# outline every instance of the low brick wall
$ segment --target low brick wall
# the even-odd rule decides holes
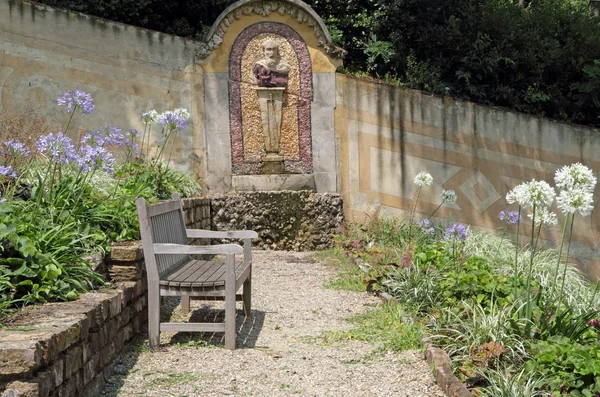
[[[294,250],[298,251],[326,249],[333,245],[333,235],[341,233],[343,229],[343,212],[341,195],[334,193],[315,193],[311,191],[285,191],[263,192],[258,191],[211,195],[211,218],[213,230],[237,230],[248,229],[258,232],[259,238],[253,242],[255,247],[265,249]]]
[[[27,308],[4,330],[0,329],[0,391],[2,397],[47,397],[96,396],[101,392],[105,381],[110,375],[111,363],[127,342],[142,329],[147,321],[147,284],[141,243],[136,241],[115,244],[104,260],[97,255],[90,259],[94,261],[96,270],[107,272],[116,287],[83,294],[77,302],[51,303]],[[186,224],[191,228],[210,229],[210,200],[205,198],[183,199]]]
[[[0,333],[0,384],[6,384],[2,396],[44,397],[96,396],[101,392],[105,380],[109,375],[111,362],[122,349],[125,343],[136,334],[147,320],[146,280],[136,282],[121,282],[116,288],[82,294],[80,300],[75,302],[46,304],[26,309],[16,323],[8,324],[9,328]]]

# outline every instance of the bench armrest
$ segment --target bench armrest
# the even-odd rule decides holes
[[[163,254],[183,254],[187,255],[206,254],[240,254],[244,253],[244,249],[240,245],[234,244],[226,244],[205,246],[159,243],[153,244],[154,254],[160,255]]]
[[[187,237],[190,238],[213,238],[236,239],[240,239],[257,238],[258,236],[257,232],[251,230],[231,231],[215,231],[199,229],[186,229]]]

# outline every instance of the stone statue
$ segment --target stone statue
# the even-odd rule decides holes
[[[279,46],[277,42],[271,39],[267,39],[262,43],[264,58],[259,60],[254,64],[253,71],[255,82],[259,87],[285,87],[288,81],[288,76],[290,69],[290,65],[284,60],[280,58],[279,50]]]

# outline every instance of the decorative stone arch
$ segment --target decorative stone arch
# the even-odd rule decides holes
[[[295,161],[285,160],[285,172],[290,173],[308,173],[312,171],[311,127],[310,111],[313,91],[310,54],[306,45],[301,36],[289,26],[278,22],[260,22],[247,27],[236,39],[230,53],[229,68],[229,96],[232,167],[233,174],[261,174],[261,163],[244,161],[243,125],[241,95],[242,73],[242,55],[249,42],[258,35],[271,33],[281,36],[291,44],[298,60],[300,83],[297,109],[299,156],[299,160]]]
[[[330,34],[324,22],[309,5],[300,0],[240,0],[227,8],[222,12],[210,29],[205,38],[203,43],[199,46],[196,52],[196,56],[201,59],[207,58],[221,43],[226,32],[233,21],[238,20],[246,16],[254,14],[260,15],[266,17],[276,12],[283,16],[287,16],[294,19],[299,23],[304,23],[313,28],[313,32],[317,38],[318,45],[324,49],[327,54],[333,58],[337,58],[341,59],[346,55],[346,51],[334,45]]]

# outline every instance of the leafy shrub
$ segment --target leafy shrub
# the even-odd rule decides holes
[[[0,313],[18,305],[54,300],[76,300],[79,292],[93,288],[96,283],[102,283],[102,277],[94,272],[83,258],[87,253],[107,250],[113,241],[138,239],[139,231],[135,202],[137,196],[153,201],[170,196],[174,192],[181,192],[184,196],[202,191],[199,184],[184,173],[171,169],[161,161],[163,153],[169,153],[168,164],[173,149],[172,138],[185,127],[189,113],[183,108],[161,114],[152,111],[153,118],[144,118],[146,125],[145,134],[153,124],[162,125],[162,138],[156,148],[147,147],[144,158],[136,141],[139,135],[134,129],[124,133],[117,127],[107,126],[93,132],[85,132],[80,141],[75,144],[63,131],[40,136],[35,144],[36,152],[32,155],[32,148],[15,139],[0,143],[0,302]],[[59,105],[67,108],[69,117],[64,131],[69,129],[74,113],[80,110],[85,116],[94,110],[93,100],[89,94],[79,91],[67,91],[58,100]],[[124,160],[120,164],[115,160],[119,150]]]
[[[563,336],[556,335],[545,341],[537,342],[530,347],[532,358],[525,363],[525,367],[529,372],[538,374],[548,378],[547,384],[552,394],[557,395],[568,393],[572,396],[594,396],[600,394],[600,344],[596,343],[581,344]]]

